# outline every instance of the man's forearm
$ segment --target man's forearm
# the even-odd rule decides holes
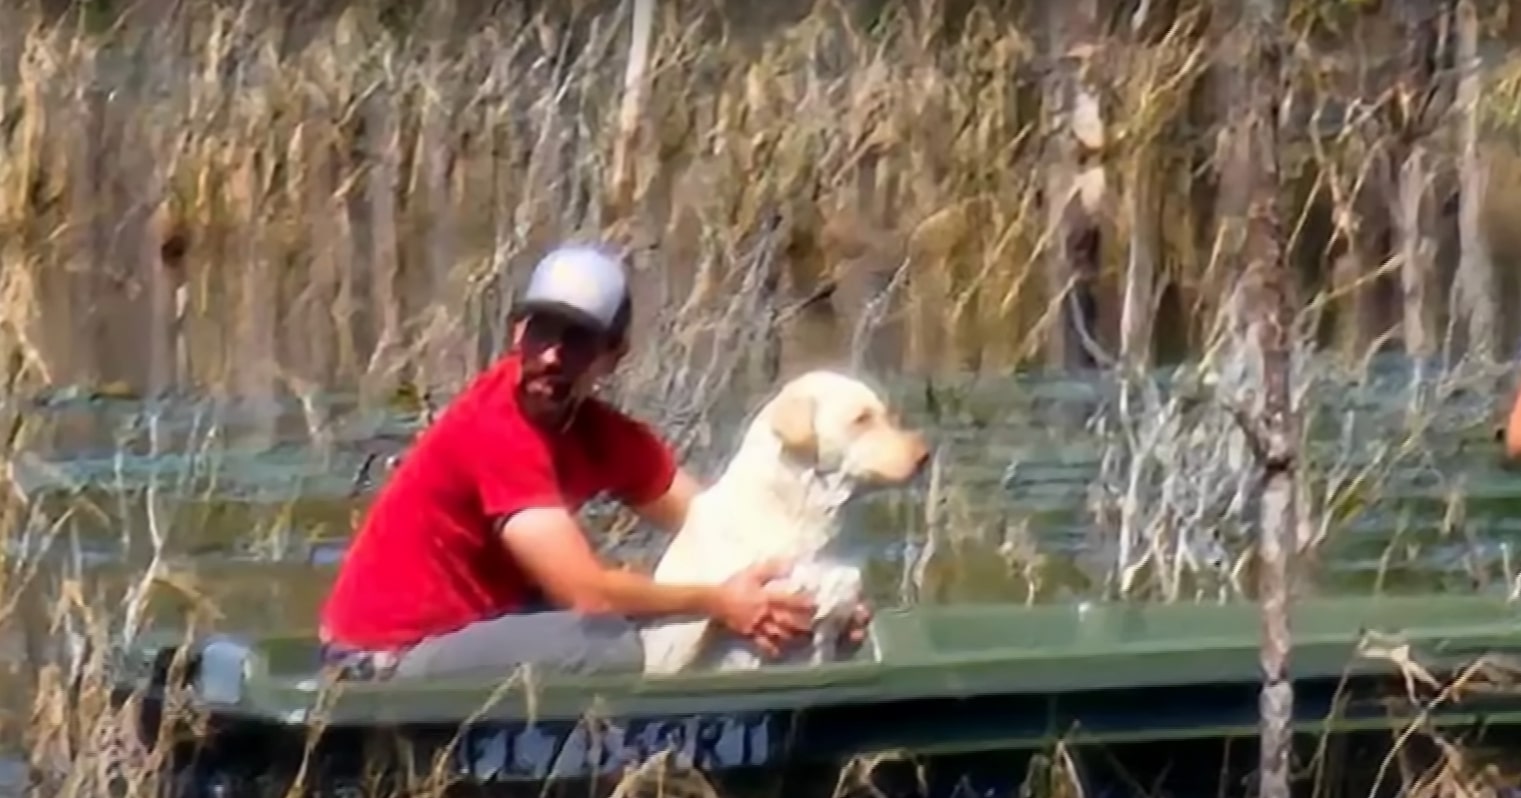
[[[595,606],[583,608],[592,611],[616,613],[631,616],[682,615],[688,614],[711,615],[717,603],[718,587],[713,585],[655,583],[648,575],[626,570],[608,569],[603,572],[596,592]]]

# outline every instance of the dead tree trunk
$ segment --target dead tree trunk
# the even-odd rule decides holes
[[[652,0],[635,0],[630,29],[631,35],[618,120],[618,131],[613,150],[608,202],[611,219],[622,219],[632,213],[636,190],[636,177],[633,166],[642,125],[643,109],[648,91],[648,67],[654,22],[655,4]]]
[[[366,298],[374,313],[374,342],[363,378],[368,391],[383,391],[394,382],[394,361],[403,349],[401,301],[396,286],[399,267],[396,193],[399,176],[399,132],[395,103],[387,91],[378,91],[365,100],[364,117],[365,155],[370,164],[365,186],[367,205],[365,219],[368,248],[366,254],[366,281],[371,296]]]
[[[1240,242],[1242,292],[1248,349],[1258,356],[1256,406],[1241,416],[1262,472],[1258,548],[1258,596],[1262,616],[1259,797],[1286,798],[1289,793],[1289,742],[1293,689],[1288,670],[1291,642],[1288,602],[1290,552],[1297,522],[1296,459],[1299,436],[1297,413],[1292,400],[1292,278],[1287,258],[1279,196],[1278,117],[1283,89],[1281,44],[1283,16],[1280,0],[1241,0],[1227,37],[1227,55],[1236,67],[1233,82],[1243,100],[1231,110],[1228,133],[1232,153],[1238,156],[1240,198],[1246,207]]]
[[[1455,14],[1458,67],[1457,103],[1460,116],[1460,186],[1458,220],[1461,253],[1457,271],[1457,303],[1459,312],[1466,320],[1467,347],[1469,356],[1481,362],[1492,361],[1496,351],[1498,307],[1494,268],[1481,225],[1481,217],[1486,185],[1484,160],[1478,150],[1478,103],[1482,89],[1479,58],[1479,25],[1474,0],[1458,0]]]
[[[156,401],[178,385],[180,375],[176,373],[175,343],[176,323],[175,301],[177,272],[167,233],[169,223],[162,221],[166,214],[163,170],[139,153],[136,166],[142,179],[138,189],[152,203],[142,217],[135,239],[135,264],[148,293],[147,307],[141,321],[146,328],[147,363],[144,395]]]
[[[1418,368],[1415,384],[1420,385],[1419,375],[1436,351],[1436,311],[1432,297],[1435,280],[1435,239],[1429,186],[1432,175],[1431,154],[1425,138],[1438,114],[1434,80],[1441,53],[1440,15],[1433,0],[1400,0],[1394,7],[1399,23],[1400,53],[1393,87],[1383,106],[1387,132],[1392,139],[1388,146],[1389,159],[1386,181],[1394,187],[1388,194],[1394,230],[1393,250],[1400,267],[1405,352]]]
[[[344,287],[353,270],[353,242],[346,200],[340,191],[345,179],[343,157],[335,145],[339,132],[330,123],[331,109],[319,106],[316,116],[300,128],[298,135],[306,162],[305,192],[303,197],[307,240],[311,242],[310,280],[294,303],[292,323],[300,330],[301,347],[306,349],[304,379],[314,387],[343,374],[345,368],[355,368],[354,336],[351,327],[352,289]]]
[[[457,163],[463,155],[457,150],[459,138],[451,133],[452,115],[445,102],[420,93],[419,102],[422,119],[417,144],[416,159],[422,166],[421,197],[425,222],[423,237],[423,258],[427,290],[424,356],[416,369],[418,386],[435,393],[458,389],[469,375],[470,371],[461,318],[468,301],[468,277],[456,273],[455,260],[459,248],[454,191]],[[431,85],[438,86],[449,80],[444,68],[449,32],[454,19],[451,4],[436,4],[426,12],[425,25],[430,31],[425,68]]]
[[[1100,233],[1096,214],[1105,193],[1105,172],[1097,157],[1106,138],[1097,94],[1088,82],[1089,58],[1098,34],[1098,2],[1094,0],[1047,4],[1048,43],[1057,65],[1047,81],[1043,99],[1051,125],[1048,135],[1047,175],[1044,192],[1049,240],[1044,257],[1047,298],[1060,304],[1051,309],[1051,317],[1060,320],[1047,340],[1047,364],[1056,368],[1089,367],[1095,364],[1083,337],[1094,334],[1096,315],[1095,284],[1099,270]]]
[[[1156,228],[1158,191],[1156,171],[1147,158],[1154,152],[1144,151],[1131,159],[1128,165],[1128,188],[1126,202],[1130,225],[1130,244],[1126,263],[1120,325],[1119,356],[1127,368],[1141,370],[1150,365],[1152,358],[1152,311],[1155,306],[1156,262],[1159,235]]]
[[[1393,296],[1393,281],[1379,270],[1388,253],[1391,223],[1383,186],[1366,179],[1365,170],[1370,157],[1376,157],[1381,148],[1377,127],[1359,123],[1343,146],[1334,144],[1338,135],[1312,123],[1310,133],[1317,148],[1317,159],[1326,171],[1334,230],[1332,246],[1338,248],[1330,262],[1330,292],[1335,298],[1334,345],[1349,365],[1363,363],[1376,347],[1382,347],[1393,318],[1389,306]],[[1351,72],[1342,91],[1361,97],[1376,97],[1383,81],[1378,61],[1387,50],[1392,26],[1375,12],[1358,15],[1350,24],[1348,38]]]
[[[49,339],[69,342],[48,357],[54,363],[63,363],[54,375],[76,383],[93,384],[100,381],[99,345],[103,335],[102,310],[100,306],[99,273],[107,259],[107,234],[97,209],[100,198],[96,193],[103,178],[107,133],[107,88],[87,88],[79,94],[77,125],[73,131],[75,173],[70,192],[71,208],[70,215],[75,231],[75,268],[67,270],[64,280],[67,312],[60,315],[65,333]]]
[[[269,216],[265,209],[276,200],[267,190],[269,179],[253,162],[238,167],[234,177],[235,206],[243,216],[239,221],[243,239],[239,262],[235,332],[235,367],[231,374],[239,400],[254,412],[246,442],[252,450],[262,451],[273,445],[275,438],[273,407],[277,374],[276,332],[279,328],[276,265],[272,261],[270,234],[264,222]]]

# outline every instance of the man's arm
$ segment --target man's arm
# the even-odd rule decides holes
[[[1503,435],[1505,453],[1506,457],[1513,461],[1521,461],[1521,390],[1518,390],[1512,399],[1512,405],[1505,424]]]
[[[560,508],[531,508],[516,513],[500,527],[501,542],[542,591],[557,605],[590,614],[616,613],[633,617],[694,614],[710,617],[757,642],[768,654],[775,655],[786,642],[810,630],[815,606],[809,597],[766,592],[764,584],[784,571],[781,563],[768,563],[748,570],[721,585],[677,585],[656,583],[645,574],[606,567],[594,553],[572,515]]]
[[[657,498],[647,503],[636,505],[631,508],[645,521],[658,527],[669,534],[674,534],[680,530],[690,509],[693,500],[703,487],[686,471],[678,468],[669,488]]]
[[[702,487],[694,477],[678,464],[676,454],[665,440],[650,426],[618,412],[609,410],[601,416],[599,432],[606,454],[604,460],[613,470],[608,474],[612,495],[636,513],[644,521],[670,534],[676,533],[684,523],[692,503]]]
[[[496,441],[484,441],[471,461],[484,511],[501,520],[494,526],[501,543],[540,589],[558,606],[594,613],[614,612],[633,616],[671,614],[720,615],[724,611],[717,586],[657,586],[649,577],[607,567],[599,560],[563,498],[549,451],[533,439],[517,436],[506,425],[487,425],[481,434],[496,434]],[[597,430],[616,470],[606,482],[633,507],[648,506],[657,523],[678,523],[684,516],[693,491],[690,477],[683,475],[665,445],[642,425],[614,413],[603,412]]]
[[[500,537],[514,558],[556,605],[588,613],[616,612],[636,616],[670,614],[716,614],[718,610],[718,587],[710,585],[660,585],[642,574],[606,567],[591,548],[574,517],[562,508],[534,508],[520,511],[500,527]]]

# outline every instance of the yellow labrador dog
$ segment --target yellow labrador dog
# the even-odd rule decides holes
[[[695,499],[685,523],[657,565],[654,575],[656,582],[717,584],[757,562],[780,557],[796,561],[793,572],[767,589],[811,591],[818,607],[811,658],[816,663],[832,657],[835,645],[859,600],[862,579],[858,567],[824,559],[824,549],[840,532],[839,510],[849,499],[868,490],[901,485],[914,478],[928,458],[929,448],[922,434],[900,427],[882,399],[863,382],[832,371],[813,371],[792,379],[759,410],[718,480]],[[647,674],[668,674],[690,669],[742,670],[758,667],[762,658],[748,641],[723,631],[704,618],[678,617],[649,622],[641,631]]]

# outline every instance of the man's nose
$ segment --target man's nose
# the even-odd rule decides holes
[[[563,361],[560,343],[551,343],[543,347],[539,354],[538,360],[546,365],[559,365]]]

